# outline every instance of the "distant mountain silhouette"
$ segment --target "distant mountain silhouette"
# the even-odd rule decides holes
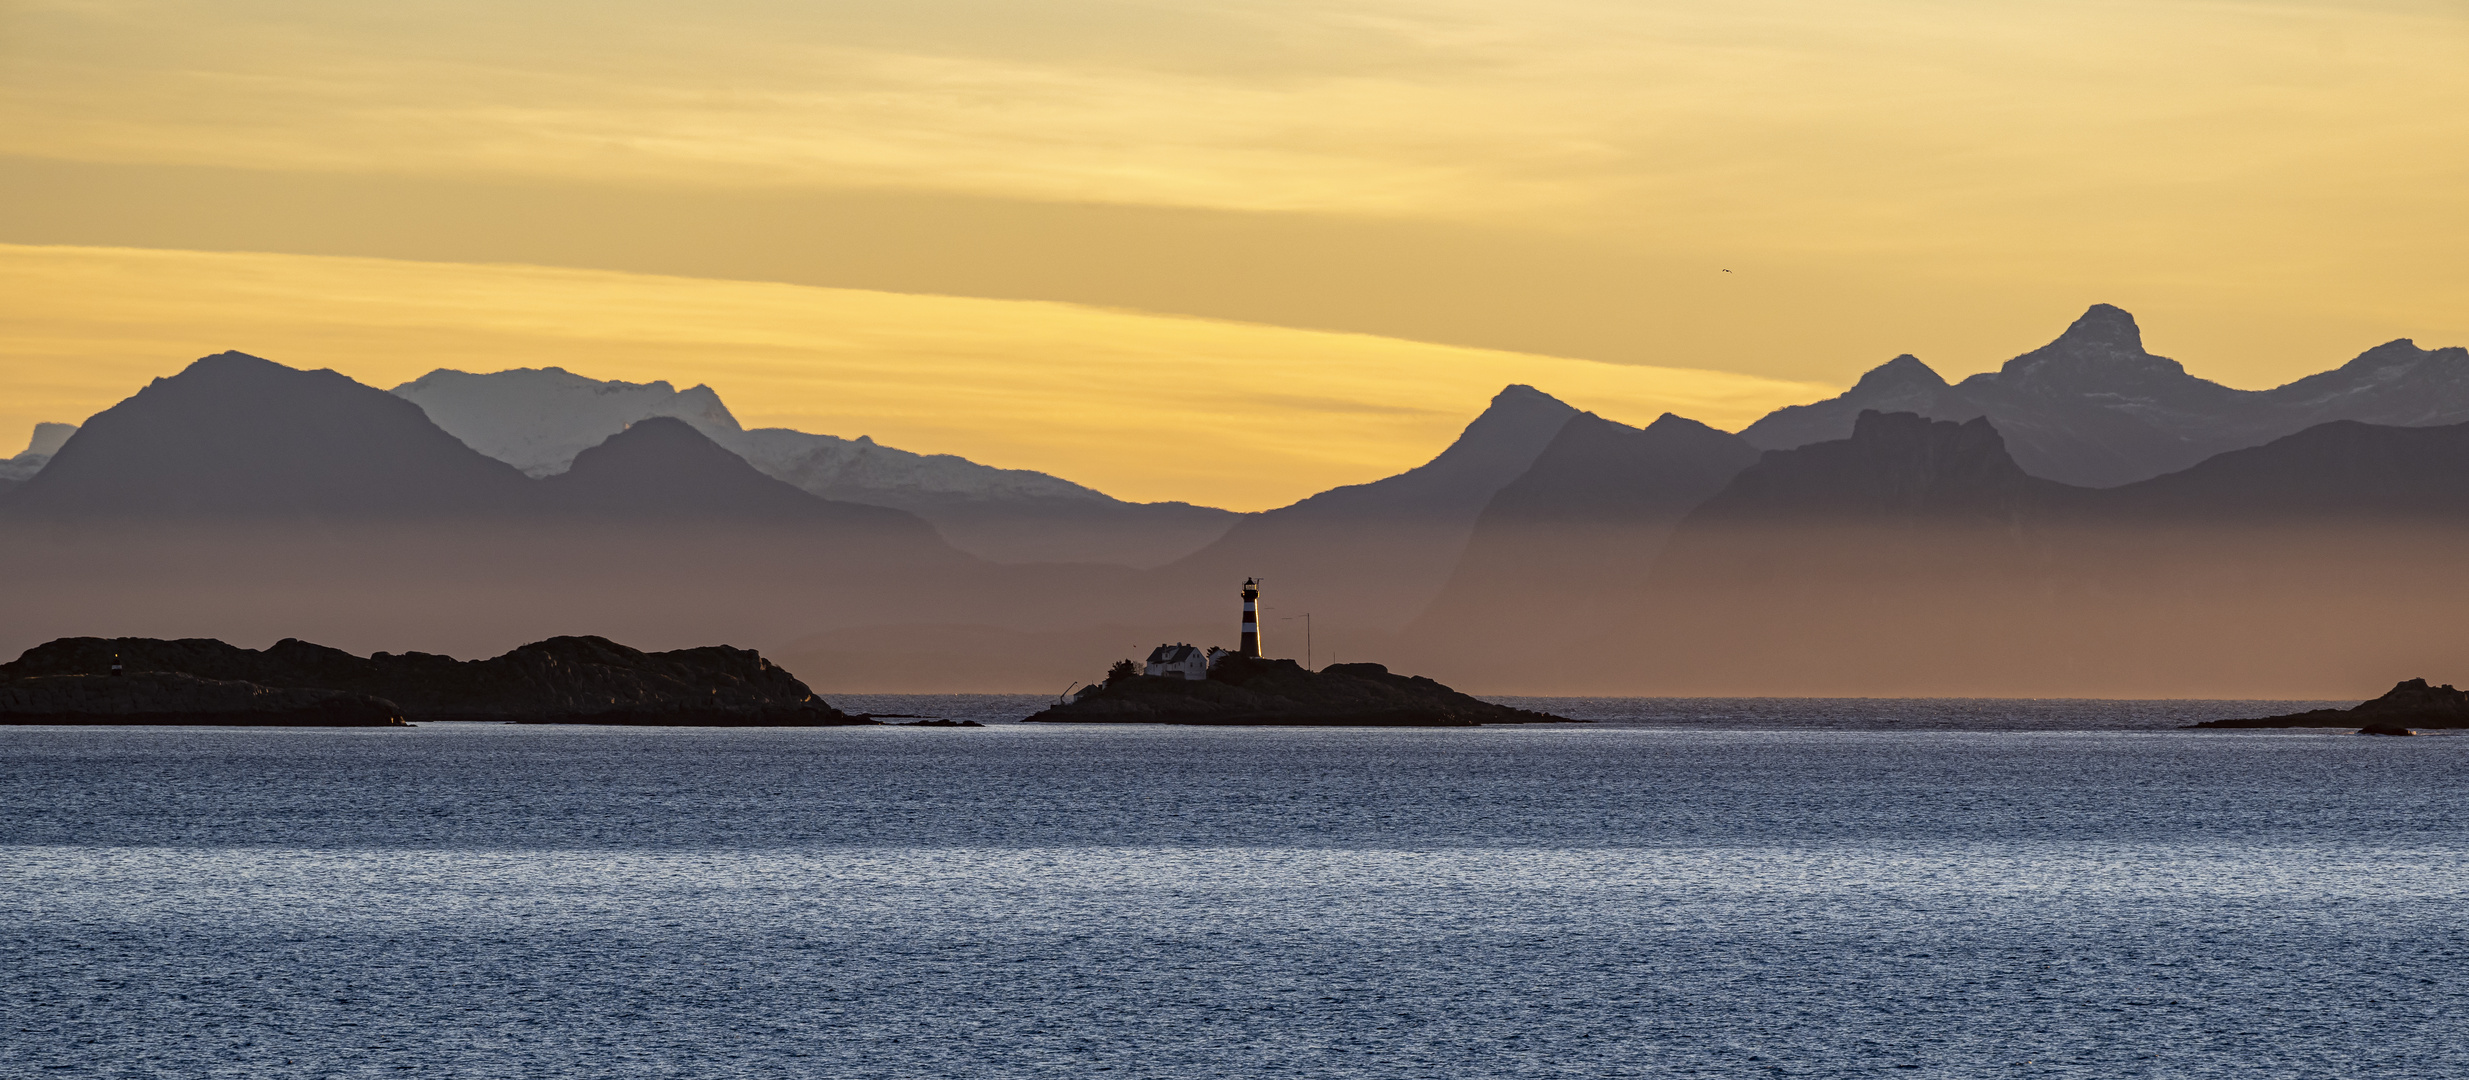
[[[2408,339],[2397,339],[2369,350],[2340,367],[2262,392],[2262,397],[2273,405],[2319,422],[2344,419],[2389,426],[2421,426],[2469,421],[2469,349],[2457,346],[2427,351]]]
[[[1133,504],[1042,473],[984,466],[953,455],[925,455],[883,446],[866,437],[848,439],[778,428],[744,430],[715,392],[701,385],[678,391],[667,382],[637,383],[595,380],[555,367],[479,374],[440,369],[390,391],[421,406],[438,424],[473,447],[542,478],[566,471],[583,451],[644,418],[673,416],[775,479],[830,500],[899,508],[926,518],[955,546],[998,562],[1108,562],[1150,567],[1190,553],[1222,535],[1239,514],[1182,503]]]
[[[1667,413],[1642,430],[1585,413],[1570,418],[1525,473],[1500,489],[1479,515],[1465,550],[1437,601],[1407,631],[1403,647],[1456,678],[1471,676],[1491,683],[1531,679],[1563,663],[1601,663],[1586,646],[1635,595],[1674,526],[1760,456],[1737,436]]]
[[[1215,543],[1156,572],[1165,587],[1181,592],[1197,589],[1206,601],[1223,607],[1230,583],[1257,576],[1264,582],[1264,602],[1281,617],[1309,612],[1350,633],[1401,627],[1431,601],[1460,556],[1483,508],[1501,488],[1527,471],[1578,410],[1528,385],[1505,387],[1447,449],[1422,466],[1373,482],[1330,489],[1299,502],[1244,518]],[[1272,622],[1265,634],[1301,633],[1303,625]]]
[[[1984,417],[1961,422],[1932,421],[1913,414],[1864,411],[1856,417],[1850,438],[1769,454],[1740,473],[1692,514],[1693,525],[1762,523],[1815,519],[1834,521],[1923,517],[2002,516],[2061,500],[2069,486],[2028,475],[2009,454],[2000,432]]]
[[[2146,352],[2125,312],[2096,307],[2055,343],[1953,387],[1908,356],[1875,370],[1843,398],[1770,415],[1749,433],[1787,443],[1840,425],[1840,435],[1773,450],[1671,415],[1638,429],[1582,413],[1529,386],[1505,388],[1447,449],[1419,468],[1249,516],[1199,552],[1147,572],[1083,561],[997,566],[944,543],[960,519],[992,533],[1054,514],[1011,551],[1091,552],[1075,538],[1154,510],[1082,496],[1002,495],[996,478],[917,493],[946,507],[935,527],[896,507],[821,497],[710,434],[727,410],[633,416],[536,479],[459,441],[403,397],[236,353],[208,357],[93,418],[13,490],[0,482],[0,565],[21,567],[0,610],[0,645],[78,634],[322,639],[352,648],[492,652],[549,635],[588,633],[658,645],[729,639],[787,647],[840,688],[1058,689],[1103,661],[1164,641],[1231,642],[1238,582],[1261,577],[1270,656],[1302,657],[1308,611],[1315,659],[1388,660],[1483,692],[2304,697],[2446,669],[2469,649],[2457,610],[2469,573],[2469,423],[2446,422],[2465,354],[2395,342],[2325,374],[2259,393],[2215,387]],[[933,488],[940,463],[858,441],[833,440],[877,496],[904,475]],[[2123,475],[2190,452],[2186,466],[2101,487],[2064,483],[2032,463],[2062,460]],[[694,394],[619,385],[616,398],[693,408]]]
[[[29,478],[41,470],[55,452],[78,429],[73,425],[46,422],[36,424],[27,449],[14,457],[0,460],[0,491]]]
[[[551,511],[597,518],[636,521],[813,523],[904,534],[914,543],[940,547],[940,541],[921,519],[899,510],[823,499],[763,474],[680,419],[658,416],[644,419],[577,455],[569,470],[536,482],[542,494],[542,505]]]
[[[352,518],[498,516],[521,511],[531,493],[531,483],[512,467],[473,451],[431,423],[417,406],[328,370],[300,371],[243,353],[227,352],[203,358],[93,417],[0,506],[6,518],[302,515]]]
[[[897,509],[827,501],[770,478],[676,420],[651,418],[580,454],[573,470],[542,481],[470,449],[431,423],[417,405],[326,371],[301,371],[237,353],[204,359],[95,417],[32,479],[0,499],[0,565],[44,568],[13,581],[0,636],[20,642],[80,632],[259,638],[312,635],[365,647],[497,650],[514,641],[582,630],[658,643],[765,632],[778,641],[856,623],[982,619],[999,611],[1061,619],[1118,606],[1103,589],[1132,572],[992,567],[951,548],[924,521]]]
[[[1742,439],[1758,449],[1786,449],[1851,437],[1855,417],[1864,411],[1905,412],[1929,418],[1961,420],[1981,415],[1979,407],[1951,387],[1937,372],[1911,354],[1902,354],[1864,374],[1854,386],[1838,397],[1807,405],[1786,406],[1766,415],[1740,432]]]
[[[330,371],[301,371],[237,352],[207,357],[97,416],[61,446],[51,462],[0,508],[11,519],[130,517],[164,521],[310,517],[347,520],[369,518],[429,524],[474,519],[508,524],[576,517],[640,523],[796,523],[896,536],[928,550],[943,545],[923,521],[900,510],[824,500],[765,475],[678,419],[650,417],[579,453],[569,471],[537,481],[462,444],[430,422],[418,406]]]
[[[639,421],[656,416],[679,418],[716,441],[732,440],[744,434],[737,421],[709,386],[698,385],[679,392],[669,382],[634,383],[593,379],[554,367],[479,374],[440,368],[388,391],[420,406],[435,423],[475,450],[513,465],[537,479],[566,471],[578,455]]]
[[[1769,453],[1688,517],[1674,533],[1619,641],[1643,660],[1630,684],[1674,693],[1951,694],[2292,694],[2386,664],[2431,664],[2469,644],[2449,598],[2469,584],[2457,553],[2469,538],[2469,425],[2409,429],[2334,422],[2145,482],[2107,490],[2072,487],[2025,474],[1988,419],[1953,422],[1870,412],[1858,415],[1851,438]]]
[[[2222,525],[2273,520],[2372,522],[2469,519],[2469,423],[2422,427],[2383,426],[2344,420],[2322,424],[2257,447],[2225,452],[2180,472],[2103,492],[2096,502],[2105,514],[2149,522],[2197,520]]]
[[[1415,520],[1468,526],[1495,492],[1528,470],[1539,455],[1578,410],[1533,387],[1519,384],[1505,387],[1444,451],[1422,466],[1377,481],[1331,489],[1282,508],[1263,513],[1244,524],[1251,529],[1292,522],[1361,520],[1386,521]]]
[[[2376,347],[2339,368],[2266,391],[2241,391],[2192,376],[2178,362],[2148,353],[2132,315],[2103,303],[2091,307],[2054,342],[2011,359],[1998,372],[1978,374],[1950,387],[1923,363],[1906,354],[1872,371],[1842,396],[1823,402],[1778,410],[1742,431],[1743,438],[1764,449],[1786,449],[1849,436],[1853,419],[1860,411],[1910,412],[1936,420],[1965,420],[1985,416],[1996,426],[2019,464],[2032,475],[2093,488],[2115,486],[2174,472],[2223,451],[2253,446],[2329,421],[2347,419],[2395,426],[2469,422],[2469,349],[2421,350],[2405,339]]]

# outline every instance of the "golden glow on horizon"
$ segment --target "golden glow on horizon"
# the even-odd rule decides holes
[[[2262,386],[2334,359],[2286,357],[2281,341],[2339,339],[2350,353],[2390,336],[2464,330],[2469,226],[2469,4],[2402,0],[1965,0],[1732,0],[1639,4],[1605,0],[1236,0],[1229,2],[858,0],[817,6],[734,0],[697,5],[446,0],[377,6],[282,0],[20,0],[0,7],[0,153],[51,159],[629,184],[651,188],[940,191],[1013,199],[1446,222],[1595,242],[1697,269],[1790,270],[1761,301],[1765,321],[1785,321],[1850,291],[1896,309],[1896,342],[1858,326],[1840,357],[1793,356],[1805,342],[1765,339],[1726,367],[1841,380],[1897,351],[1942,352],[1930,323],[1985,318],[2009,341],[2049,334],[2042,311],[2104,301],[2201,311],[2192,352],[2224,358],[2230,382]],[[1693,301],[1640,298],[1692,343]],[[1625,360],[1690,354],[1651,328]],[[1608,297],[1591,317],[1617,322],[1625,305]]]
[[[2403,335],[2435,347],[2469,341],[2469,4],[2458,0],[1530,0],[836,0],[831,4],[421,0],[380,6],[285,0],[0,0],[0,242],[511,262],[950,295],[1040,299],[1840,385],[1901,351],[1959,377],[2045,342],[2088,303],[2113,302],[2142,315],[2154,349],[2231,386],[2270,387]],[[0,399],[33,400],[83,376],[18,365],[0,377]],[[1083,379],[1062,334],[1064,320],[1011,362]],[[1398,461],[1428,448],[1424,428],[1370,426],[1408,442],[1312,460]],[[651,341],[698,339],[704,327],[657,325],[652,303],[625,323]],[[10,168],[13,162],[128,170],[93,174]],[[310,311],[315,290],[252,311]],[[878,196],[921,199],[894,225]],[[1305,490],[1319,474],[1301,465],[1275,489]],[[209,184],[182,168],[244,169]],[[927,396],[881,409],[925,416]]]
[[[13,439],[41,420],[77,422],[200,356],[231,347],[299,368],[330,368],[384,389],[440,367],[477,371],[556,366],[593,378],[711,384],[746,426],[785,426],[1058,475],[1122,497],[1259,509],[1416,466],[1446,445],[1503,385],[1522,381],[1612,419],[1642,425],[1667,410],[1735,428],[1775,407],[1828,394],[1829,388],[1725,373],[1631,366],[1035,302],[928,296],[554,269],[279,255],[0,246],[0,383],[26,388],[0,404],[0,433]]]

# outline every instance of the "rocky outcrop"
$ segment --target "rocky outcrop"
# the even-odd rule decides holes
[[[406,725],[399,705],[376,697],[333,690],[271,687],[244,681],[211,679],[173,672],[144,672],[120,676],[79,674],[45,675],[0,681],[0,724],[27,725],[102,724],[180,724],[353,727]]]
[[[832,709],[795,677],[752,650],[715,646],[649,654],[597,637],[558,637],[526,645],[492,659],[468,661],[419,652],[362,656],[289,638],[259,652],[208,639],[66,638],[47,643],[0,667],[0,674],[21,682],[31,677],[92,675],[108,671],[116,656],[130,672],[174,672],[204,680],[360,695],[396,704],[406,719],[695,726],[819,726],[873,723]]]
[[[1221,661],[1204,680],[1139,676],[1114,679],[1028,718],[1025,722],[1088,722],[1232,725],[1467,727],[1485,724],[1574,722],[1560,717],[1498,705],[1465,695],[1427,678],[1395,675],[1376,663],[1333,664],[1314,673],[1292,660],[1233,657]]]
[[[2355,728],[2369,734],[2409,734],[2411,728],[2446,729],[2469,729],[2469,694],[2450,685],[2432,686],[2423,678],[2403,681],[2383,696],[2346,710],[2325,709],[2263,718],[2214,720],[2187,726],[2206,729],[2254,729],[2312,727]]]

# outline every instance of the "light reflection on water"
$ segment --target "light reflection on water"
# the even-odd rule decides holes
[[[1757,730],[1640,726],[1427,731],[1044,728],[697,731],[430,725],[408,731],[0,729],[0,957],[12,1004],[0,1026],[0,1074],[235,1076],[1521,1076],[1708,1075],[2469,1076],[2465,803],[2469,739],[2378,740],[2316,732]],[[1952,707],[1904,702],[1915,729]]]

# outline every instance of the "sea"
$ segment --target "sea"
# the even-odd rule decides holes
[[[979,728],[677,729],[427,724],[408,729],[0,728],[0,1077],[1399,1077],[2465,1077],[2469,1061],[2469,737],[2372,738],[2331,730],[2186,732],[2179,724],[2320,703],[1502,699],[1596,723],[1430,730],[1020,725],[1042,699],[993,696],[834,696],[851,711],[981,720]]]

